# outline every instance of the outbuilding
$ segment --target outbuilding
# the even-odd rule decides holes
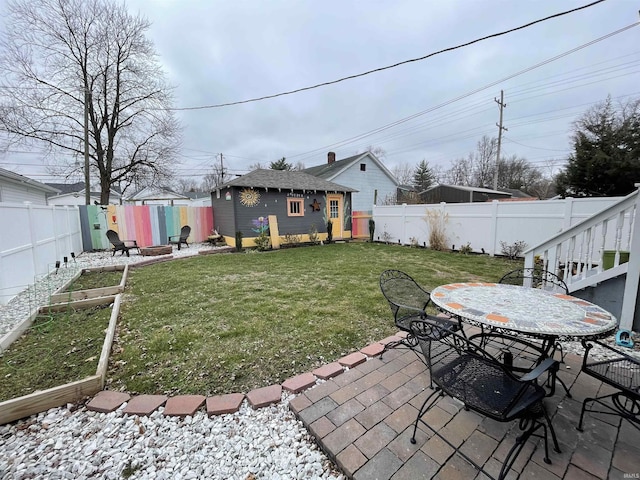
[[[281,237],[293,236],[301,242],[309,241],[311,232],[317,232],[319,240],[327,240],[327,223],[331,219],[332,227],[332,236],[334,240],[351,238],[351,195],[355,190],[300,171],[286,171],[267,169],[258,169],[218,186],[212,193],[212,204],[217,232],[223,236],[228,245],[235,245],[236,232],[241,232],[243,239],[243,246],[253,246],[260,229],[268,224],[272,245],[277,248]]]

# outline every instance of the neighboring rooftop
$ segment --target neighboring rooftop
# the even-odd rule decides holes
[[[317,191],[354,192],[357,190],[334,183],[302,171],[293,171],[266,169],[258,169],[218,186],[217,189],[221,190],[225,188],[234,187],[242,187],[272,189],[289,189],[294,190]]]

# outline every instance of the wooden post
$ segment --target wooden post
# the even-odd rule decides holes
[[[629,259],[625,284],[621,314],[619,321],[619,329],[632,330],[633,326],[640,283],[640,220],[638,222],[640,209],[640,184],[634,184],[639,189],[636,194],[635,211],[635,220],[633,223],[633,234],[630,247]]]
[[[268,215],[269,223],[269,228],[271,244],[273,249],[280,249],[280,239],[277,219],[277,215]]]

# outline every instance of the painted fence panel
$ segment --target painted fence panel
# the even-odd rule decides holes
[[[6,304],[18,293],[34,283],[36,279],[53,271],[57,261],[62,262],[65,256],[71,262],[71,251],[78,255],[82,250],[82,242],[80,220],[77,207],[0,203],[0,286],[0,304]]]
[[[169,236],[178,235],[182,226],[187,225],[191,227],[189,242],[205,242],[213,228],[213,214],[212,207],[173,206],[151,205],[136,206],[130,205],[112,205],[106,206],[90,205],[79,207],[83,233],[83,247],[85,251],[108,249],[111,248],[106,236],[106,230],[111,229],[117,231],[121,240],[136,240],[138,245],[143,247],[147,246],[167,244]]]
[[[352,211],[352,238],[369,238],[369,221],[372,217],[371,211]]]
[[[605,197],[607,198],[568,199],[540,201],[468,203],[416,205],[373,206],[373,217],[375,224],[374,240],[393,243],[429,245],[430,224],[427,218],[428,211],[441,216],[444,221],[447,244],[456,249],[463,245],[469,244],[473,251],[499,255],[502,250],[501,241],[510,246],[518,241],[523,241],[530,247],[543,242],[557,233],[620,201],[622,197]],[[606,232],[598,231],[598,235],[606,237],[606,244],[610,245],[614,238],[612,230],[616,227],[612,226]],[[627,232],[622,232],[622,238],[628,237]]]

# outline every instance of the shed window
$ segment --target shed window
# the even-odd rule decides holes
[[[304,216],[304,212],[303,199],[288,198],[287,201],[288,216]]]
[[[366,171],[366,165],[365,163],[361,163],[360,166],[360,171]]]

